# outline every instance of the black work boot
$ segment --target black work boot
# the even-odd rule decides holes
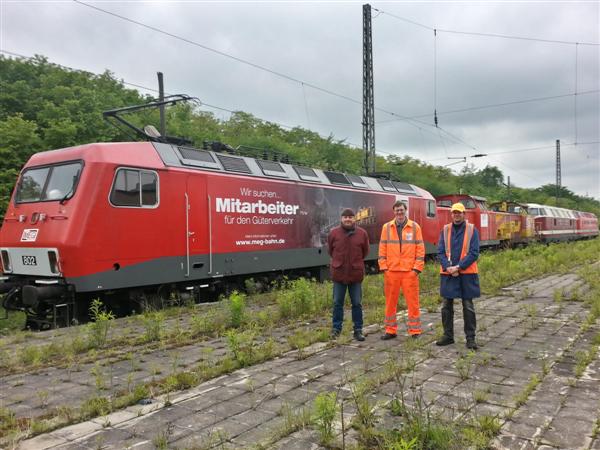
[[[437,341],[436,340],[436,345],[440,346],[444,346],[449,345],[454,343],[453,318],[454,313],[453,306],[453,299],[443,298],[441,313],[442,317],[442,322],[444,333],[442,337]]]
[[[466,348],[470,350],[477,350],[478,348],[478,346],[474,338],[470,338],[472,339],[467,339],[466,344]]]
[[[395,334],[385,333],[379,338],[382,340],[388,340],[396,338],[398,336]]]
[[[354,339],[358,341],[365,341],[365,338],[363,334],[362,335],[362,330],[355,330],[354,333]]]
[[[445,335],[443,335],[440,339],[436,341],[436,345],[439,346],[446,346],[454,343],[455,342],[453,338]]]

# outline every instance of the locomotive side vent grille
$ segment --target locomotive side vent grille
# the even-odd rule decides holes
[[[288,177],[288,176],[281,164],[277,162],[262,160],[256,160],[257,163],[262,170],[265,175],[283,177]]]
[[[215,162],[213,156],[207,151],[200,150],[187,148],[183,147],[178,147],[178,149],[183,157],[183,158],[195,161],[198,161],[214,163]]]
[[[396,189],[400,192],[404,192],[414,194],[415,192],[411,185],[407,183],[394,181],[392,183]]]
[[[378,182],[383,189],[387,191],[391,191],[396,192],[396,188],[394,186],[391,181],[383,179],[377,179]]]
[[[332,184],[349,185],[351,184],[344,174],[335,172],[328,171],[324,171],[324,173],[328,179]]]
[[[365,182],[360,176],[356,175],[352,175],[348,174],[347,177],[354,186],[367,188],[368,186]]]
[[[218,159],[219,159],[223,166],[227,171],[237,172],[251,174],[252,172],[246,163],[244,159],[235,157],[228,156],[217,154]]]
[[[300,178],[300,179],[310,181],[321,181],[314,170],[310,168],[303,167],[297,166],[293,166],[294,169]]]

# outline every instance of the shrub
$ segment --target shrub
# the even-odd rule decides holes
[[[245,314],[246,301],[246,297],[244,294],[234,291],[230,296],[228,301],[228,305],[230,314],[230,322],[232,327],[236,328],[240,327],[243,322]]]
[[[338,411],[337,398],[336,393],[333,392],[329,393],[322,393],[317,396],[314,403],[313,422],[319,432],[320,440],[323,445],[327,445],[333,438],[333,423]]]
[[[110,311],[104,310],[102,302],[98,299],[94,299],[89,309],[91,318],[94,321],[88,325],[88,345],[92,348],[102,348],[106,343],[111,326],[115,318],[114,314]]]

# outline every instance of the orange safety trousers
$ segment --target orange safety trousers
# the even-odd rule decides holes
[[[409,335],[416,335],[421,334],[421,327],[419,303],[419,282],[418,275],[413,271],[388,271],[384,272],[384,290],[386,301],[384,325],[385,323],[385,332],[389,334],[397,334],[398,323],[396,314],[399,295],[402,290],[406,301],[408,313],[407,327]]]

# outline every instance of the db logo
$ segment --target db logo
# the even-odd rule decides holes
[[[37,236],[39,229],[24,229],[21,238],[21,242],[32,242],[36,241]]]

